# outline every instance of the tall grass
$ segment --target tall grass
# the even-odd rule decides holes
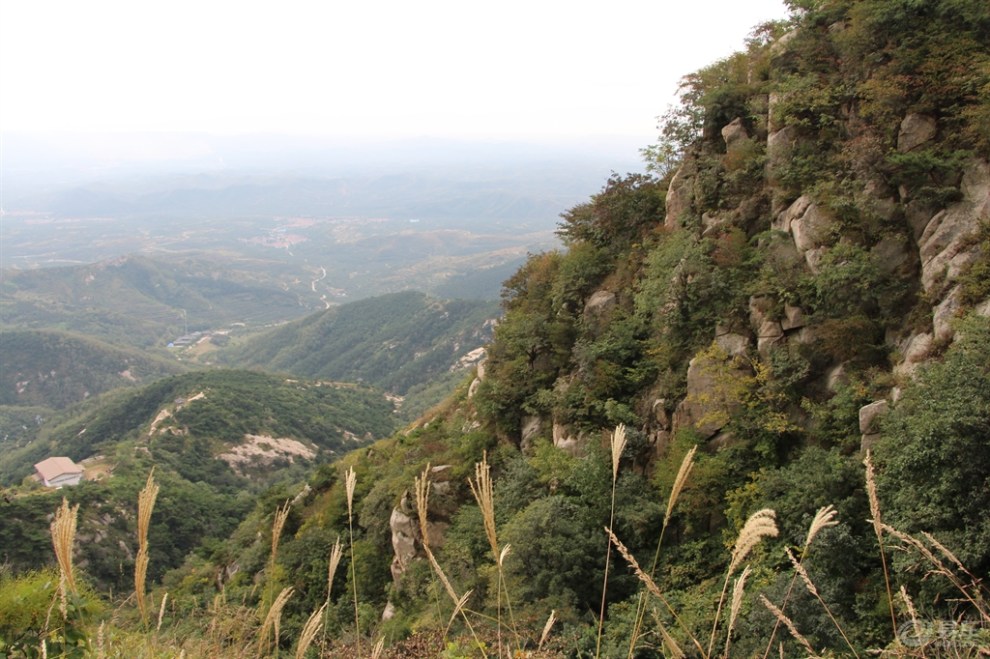
[[[414,483],[417,512],[423,550],[434,572],[454,605],[454,609],[447,626],[448,630],[452,621],[460,614],[482,656],[487,657],[484,647],[464,609],[467,601],[471,594],[470,590],[462,596],[459,596],[439,564],[430,546],[430,542],[428,522],[428,511],[430,483],[429,479],[430,465],[426,464],[421,476],[416,478]],[[445,629],[444,638],[448,635]]]
[[[345,485],[348,515],[349,546],[352,588],[353,586],[353,597],[355,628],[355,640],[357,651],[357,657],[361,657],[361,637],[358,594],[357,590],[356,567],[354,556],[353,513],[353,501],[356,485],[356,474],[353,467],[349,467],[345,475]]]
[[[57,511],[50,527],[54,550],[60,571],[60,589],[61,605],[64,617],[66,606],[66,596],[70,594],[77,595],[77,588],[73,566],[73,552],[76,533],[79,505],[70,508],[67,499],[63,498],[61,506]]]
[[[496,603],[497,633],[498,655],[502,656],[502,593],[505,592],[505,599],[510,621],[510,627],[516,640],[516,648],[519,652],[519,635],[516,627],[509,594],[505,583],[503,567],[504,562],[512,547],[508,545],[500,549],[497,538],[495,519],[494,492],[490,471],[490,467],[487,461],[487,453],[483,453],[482,461],[475,464],[475,481],[468,480],[471,491],[481,510],[484,530],[497,568]]]
[[[143,622],[146,628],[148,621],[148,614],[145,594],[147,569],[149,561],[148,532],[152,513],[160,488],[154,480],[154,469],[153,467],[148,476],[145,487],[139,492],[138,501],[137,532],[138,550],[135,562],[135,593],[137,605]]]
[[[610,531],[614,524],[616,485],[621,456],[626,444],[626,430],[624,425],[620,424],[615,429],[611,435],[610,442],[612,473],[609,522],[607,527]],[[606,555],[597,633],[595,655],[596,659],[600,656],[606,605],[608,581],[612,542],[608,541],[606,545]]]
[[[663,521],[659,535],[651,567],[648,573],[651,579],[655,577],[660,555],[663,540],[678,499],[685,486],[694,465],[694,457],[698,446],[694,446],[685,454],[680,465],[669,495]],[[630,639],[628,659],[632,659],[641,635],[642,625],[646,611],[647,603],[645,595],[641,592],[638,598],[636,617],[633,630]]]

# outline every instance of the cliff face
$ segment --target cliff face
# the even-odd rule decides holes
[[[730,420],[747,400],[757,408],[760,388],[779,386],[784,360],[803,373],[786,384],[788,400],[765,401],[792,435],[805,442],[816,440],[812,419],[800,409],[802,401],[825,403],[850,380],[868,380],[869,397],[895,400],[920,363],[939,356],[953,340],[955,320],[971,311],[990,316],[986,227],[990,221],[990,79],[987,12],[972,3],[914,5],[824,2],[800,4],[791,26],[766,25],[755,32],[748,50],[686,77],[683,105],[667,114],[662,143],[646,151],[663,178],[615,177],[594,200],[565,214],[560,232],[570,251],[536,257],[507,284],[507,318],[490,353],[490,383],[479,387],[482,413],[509,437],[530,443],[540,427],[555,444],[568,446],[597,429],[624,423],[640,427],[662,456],[671,437],[688,428],[705,440],[731,438]]]

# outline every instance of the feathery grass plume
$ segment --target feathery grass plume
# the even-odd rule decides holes
[[[883,538],[883,527],[871,451],[867,449],[864,460],[866,488],[868,496],[872,525],[878,541],[890,616],[894,638],[897,634],[897,624],[892,591],[891,589],[890,576],[885,554],[885,548]]]
[[[431,468],[428,462],[420,477],[414,478],[414,486],[418,519],[420,528],[423,549],[431,566],[454,605],[455,616],[459,612],[483,657],[487,657],[484,647],[466,614],[463,607],[467,600],[458,596],[455,590],[436,559],[430,547],[428,528],[428,510],[430,483],[428,477]]]
[[[831,504],[818,509],[809,528],[798,563],[803,560],[816,536],[824,529],[839,524],[835,519],[837,512]],[[763,655],[763,659],[767,659],[772,648],[778,630],[781,622],[777,619],[771,632],[767,646]],[[786,609],[798,574],[796,570],[789,583],[780,608],[782,612]]]
[[[905,587],[902,585],[899,590],[899,594],[905,605],[911,619],[915,637],[920,638],[922,631],[918,618],[917,613],[912,600],[908,594]]]
[[[730,610],[729,621],[727,627],[724,657],[728,658],[731,641],[732,633],[741,608],[744,592],[746,580],[750,573],[750,566],[747,565],[735,582],[733,589]]]
[[[604,528],[611,541],[637,576],[644,584],[649,592],[659,599],[689,637],[701,654],[701,656],[709,656],[704,651],[700,643],[689,630],[663,595],[652,577],[642,570],[635,558],[625,545],[617,537],[610,528]]]
[[[612,435],[610,444],[611,448],[612,468],[613,480],[617,479],[618,472],[621,456],[626,444],[626,428],[624,424],[619,424],[615,429]]]
[[[168,598],[168,593],[166,592],[163,596],[161,601],[160,606],[156,628],[156,633],[160,632],[163,621],[163,618]]]
[[[540,637],[538,645],[538,651],[542,650],[542,648],[547,639],[552,628],[556,621],[556,617],[555,610],[552,610],[545,624]]]
[[[97,659],[105,659],[106,655],[105,640],[105,621],[101,621],[97,634]]]
[[[327,598],[329,601],[332,591],[332,587],[336,572],[342,558],[343,548],[338,535],[331,549],[328,564]]]
[[[345,486],[347,499],[348,515],[349,545],[349,549],[351,568],[351,576],[353,591],[355,633],[357,656],[361,657],[361,640],[359,606],[356,575],[356,564],[354,558],[353,517],[353,500],[356,484],[356,474],[352,465],[348,469],[345,475]]]
[[[760,599],[764,605],[774,616],[779,621],[786,626],[791,634],[804,648],[809,655],[816,658],[820,656],[813,648],[810,643],[797,629],[792,620],[788,617],[768,600],[765,596],[761,594]]]
[[[372,650],[371,659],[378,659],[381,657],[384,647],[385,638],[381,637],[376,644]]]
[[[50,526],[54,549],[60,570],[63,597],[66,592],[76,594],[77,590],[73,568],[73,551],[79,505],[70,507],[66,498],[64,498],[60,507],[56,512]]]
[[[698,446],[694,446],[685,454],[672,486],[664,518],[664,527],[668,524],[677,500],[681,492],[694,465],[694,457]]]
[[[323,625],[322,617],[327,607],[325,602],[321,607],[312,613],[303,627],[297,647],[295,655],[295,659],[304,659],[305,656],[310,646]]]
[[[775,521],[775,511],[768,509],[761,509],[748,518],[737,538],[734,546],[731,559],[715,614],[706,655],[711,656],[717,630],[729,583],[731,576],[748,555],[760,542],[764,537],[775,537],[779,534]]]
[[[258,636],[257,656],[260,657],[266,656],[270,645],[269,640],[272,630],[274,630],[274,641],[276,649],[279,643],[279,634],[282,610],[294,591],[293,587],[286,587],[279,594],[273,602],[265,618],[260,632]]]
[[[287,499],[283,506],[277,509],[273,520],[271,546],[271,563],[273,567],[276,560],[281,534],[289,513],[290,507],[290,503]]]
[[[345,475],[345,485],[348,509],[348,515],[351,517],[353,509],[353,500],[356,484],[356,474],[353,467],[349,467]]]
[[[817,511],[809,528],[804,547],[804,551],[806,552],[819,532],[824,529],[830,527],[835,526],[839,523],[835,518],[838,514],[834,507],[830,504],[821,508]]]
[[[659,621],[657,617],[656,622],[664,643],[670,651],[672,656],[675,659],[686,659],[686,655],[674,638]]]
[[[338,535],[331,549],[328,563],[327,594],[324,607],[323,634],[321,641],[321,655],[325,654],[327,637],[327,620],[332,591],[333,581],[341,559],[342,558],[343,548]]]
[[[670,493],[654,556],[649,573],[651,578],[655,575],[659,560],[660,553],[664,536],[677,501],[694,466],[694,457],[698,446],[693,446],[683,457]],[[630,639],[628,659],[632,659],[635,653],[636,645],[641,635],[642,624],[646,613],[646,600],[641,593],[637,603],[637,612],[636,619]]]
[[[154,481],[154,468],[152,468],[148,476],[145,487],[139,492],[138,501],[137,532],[138,550],[135,562],[135,592],[137,605],[143,622],[147,625],[148,613],[145,595],[147,568],[149,563],[148,542],[148,532],[150,524],[150,520],[160,487]]]
[[[475,464],[475,480],[467,479],[472,493],[482,513],[484,528],[493,556],[497,561],[499,554],[495,524],[493,486],[490,474],[490,468],[487,462],[487,453],[485,451],[482,461]]]
[[[483,452],[483,460],[475,465],[475,480],[468,479],[469,486],[482,514],[484,530],[494,558],[497,564],[498,576],[496,592],[497,606],[498,649],[501,656],[502,640],[502,593],[505,588],[505,583],[503,569],[503,561],[508,552],[508,546],[501,551],[499,550],[496,531],[493,485],[490,473],[490,467],[487,461],[487,452]],[[515,626],[511,606],[511,600],[506,590],[505,596],[508,606],[512,628],[515,633]]]
[[[941,552],[946,557],[961,571],[975,581],[976,577],[970,573],[955,555],[947,548],[943,545],[931,534],[927,532],[922,532],[922,534],[929,542],[933,546]]]
[[[608,530],[614,525],[615,497],[618,472],[621,456],[626,443],[626,433],[624,424],[618,424],[612,434],[610,441],[612,469],[613,477],[611,491],[610,513]],[[612,543],[607,541],[606,550],[606,555],[600,609],[596,642],[596,659],[600,656],[601,643],[603,635],[604,620]]]
[[[775,537],[779,534],[775,521],[775,512],[771,509],[762,509],[751,515],[743,527],[735,543],[729,568],[729,574],[733,573],[762,539],[766,537]]]
[[[985,621],[990,622],[990,611],[986,608],[984,599],[979,593],[975,594],[971,592],[970,588],[959,579],[957,575],[917,538],[887,525],[883,523],[882,528],[884,532],[895,537],[916,550],[936,568],[929,571],[929,574],[937,574],[945,577],[975,609]],[[975,588],[979,588],[978,583]]]

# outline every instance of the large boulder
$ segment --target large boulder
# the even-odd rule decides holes
[[[614,292],[606,290],[599,290],[592,294],[586,303],[584,309],[584,313],[585,317],[591,317],[602,316],[616,306],[617,298]]]
[[[802,217],[812,202],[811,198],[806,195],[802,195],[796,200],[785,210],[777,214],[772,222],[772,228],[776,230],[787,232],[791,232],[791,224],[796,219]]]
[[[910,113],[904,117],[901,123],[897,139],[897,149],[902,152],[909,152],[928,142],[935,137],[937,130],[937,120],[931,116],[915,113]]]
[[[949,206],[930,219],[918,242],[922,271],[922,284],[926,292],[932,293],[936,284],[946,281],[951,282],[974,257],[977,248],[970,239],[982,222],[990,221],[990,163],[982,160],[974,160],[964,170],[961,186],[962,200]]]
[[[712,438],[723,428],[741,404],[733,396],[733,380],[750,376],[751,372],[746,361],[739,357],[733,357],[716,346],[713,350],[706,351],[696,356],[690,361],[687,376],[687,395],[676,408],[673,419],[674,434],[680,428],[692,428],[705,440]]]
[[[742,118],[738,117],[721,129],[721,134],[726,144],[727,150],[730,151],[743,145],[749,140],[750,136],[744,125]]]

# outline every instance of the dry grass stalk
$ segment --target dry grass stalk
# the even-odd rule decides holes
[[[50,526],[54,549],[59,566],[61,577],[60,581],[63,599],[67,592],[75,595],[77,591],[73,567],[73,551],[79,505],[71,507],[64,497],[62,503],[55,516]]]
[[[677,500],[689,476],[694,464],[694,457],[698,446],[690,448],[684,457],[674,481],[668,501],[664,519],[664,527],[668,523]]]
[[[345,475],[345,487],[347,499],[348,515],[349,543],[349,549],[351,568],[351,577],[353,593],[355,629],[355,634],[357,653],[359,658],[361,654],[361,641],[359,607],[356,573],[356,564],[354,558],[353,517],[353,501],[356,485],[356,474],[353,467],[349,467]]]
[[[295,659],[303,659],[316,636],[319,632],[323,625],[322,617],[327,606],[326,602],[318,609],[311,614],[304,626],[301,632],[295,655]]]
[[[428,462],[421,477],[415,478],[414,485],[419,526],[423,545],[427,547],[429,540],[427,520],[428,501],[429,497],[430,483],[427,477],[430,469],[430,465]]]
[[[768,509],[762,509],[753,514],[744,525],[735,543],[729,568],[730,576],[748,555],[760,542],[764,537],[775,537],[779,534],[775,521],[775,511]]]
[[[483,460],[475,465],[475,480],[467,479],[472,493],[482,513],[484,528],[493,556],[496,560],[500,559],[496,533],[494,508],[493,486],[490,474],[490,468],[487,462],[487,454],[483,453]]]
[[[458,599],[450,616],[446,628],[448,632],[451,626],[458,615],[463,612],[467,603],[473,593],[473,590],[468,590]]]
[[[820,595],[816,587],[802,562],[797,559],[789,547],[784,549],[795,570],[796,574],[799,576],[809,592],[818,601],[825,611],[832,623],[838,631],[851,651],[852,655],[858,658],[858,654],[848,638],[844,630],[834,616],[827,604]]]
[[[905,587],[902,585],[899,590],[900,597],[904,603],[907,610],[912,621],[915,636],[919,638],[921,637],[922,630],[918,619],[917,612],[910,597],[907,592]]]
[[[817,534],[822,530],[829,527],[835,526],[839,523],[835,519],[837,512],[832,505],[827,505],[818,510],[809,528],[804,547],[805,552],[809,548]]]
[[[655,575],[659,560],[660,553],[664,536],[677,501],[693,468],[697,446],[693,446],[683,457],[669,496],[664,518],[649,574],[651,578]],[[642,626],[646,611],[646,601],[641,593],[637,605],[637,615],[630,641],[628,659],[632,659],[635,653],[637,642],[641,635]]]
[[[332,591],[332,587],[336,572],[342,559],[343,547],[338,536],[335,541],[330,553],[328,565],[327,600],[329,601]]]
[[[500,551],[498,545],[496,530],[493,485],[490,472],[490,467],[487,461],[487,452],[483,452],[483,460],[475,465],[475,480],[468,479],[469,486],[482,514],[484,530],[498,569],[498,580],[496,592],[497,604],[498,646],[500,655],[502,644],[502,619],[501,614],[502,592],[505,587],[503,571],[503,562],[509,551],[508,545]],[[506,591],[506,598],[513,630],[516,630],[512,614],[511,601]]]
[[[676,659],[686,659],[686,654],[681,648],[674,637],[670,634],[664,625],[660,621],[658,617],[655,617],[656,626],[659,630],[665,646],[669,649],[672,656]]]
[[[498,557],[498,563],[499,567],[502,567],[505,559],[511,552],[511,544],[506,544],[502,549]]]
[[[619,465],[626,442],[625,425],[619,424],[615,429],[611,436],[610,446],[611,450],[612,472],[613,476],[611,492],[610,514],[608,528],[610,529],[614,524],[614,518],[616,487]],[[611,541],[606,546],[606,555],[596,644],[596,659],[600,654],[601,643],[603,634],[611,551]]]
[[[281,591],[272,604],[265,618],[260,632],[258,638],[258,645],[257,654],[259,657],[266,656],[268,651],[270,634],[274,629],[274,641],[276,648],[279,643],[279,634],[282,610],[294,591],[292,587],[286,587]]]
[[[866,487],[869,503],[872,525],[878,541],[890,616],[894,638],[897,634],[897,624],[891,587],[889,571],[886,560],[883,538],[883,527],[871,451],[867,450],[864,460]]]
[[[626,427],[620,423],[612,434],[610,443],[611,447],[613,481],[617,479],[618,472],[621,456],[626,444]]]
[[[775,521],[775,512],[770,509],[761,509],[748,518],[735,542],[729,567],[725,579],[714,617],[706,656],[711,656],[723,605],[731,576],[748,555],[760,542],[764,537],[775,537],[779,534]]]
[[[381,657],[384,647],[385,638],[381,637],[376,644],[372,650],[371,659],[378,659]]]
[[[138,550],[135,562],[135,592],[137,605],[143,621],[147,624],[148,615],[145,594],[147,569],[149,561],[149,553],[148,532],[150,525],[150,520],[160,487],[154,482],[154,468],[151,469],[145,486],[138,495],[138,507],[137,528]]]
[[[793,622],[781,611],[768,600],[765,596],[761,594],[760,598],[765,607],[774,615],[776,619],[787,627],[792,636],[801,644],[811,657],[818,657],[819,655],[813,648],[810,643],[797,629]]]
[[[741,609],[743,599],[746,580],[750,573],[750,567],[747,565],[737,579],[734,585],[731,599],[729,620],[727,628],[724,656],[728,658],[733,629]]]
[[[277,509],[273,520],[271,546],[271,563],[273,568],[276,560],[281,534],[288,516],[290,508],[290,502],[287,500],[282,507]]]
[[[483,645],[480,641],[463,608],[467,600],[467,593],[463,599],[458,595],[436,559],[429,545],[428,522],[428,512],[430,483],[428,477],[431,465],[427,464],[421,476],[415,478],[414,483],[418,519],[422,538],[421,542],[429,563],[454,604],[454,615],[460,614],[483,656],[487,657]]]
[[[643,571],[634,557],[628,549],[615,535],[609,528],[604,529],[610,538],[611,543],[615,545],[620,554],[634,571],[637,576],[644,584],[649,592],[659,599],[678,623],[684,632],[688,634],[694,644],[702,655],[700,656],[709,656],[704,651],[699,642],[681,620],[662,593],[652,577]]]
[[[546,622],[542,631],[538,645],[538,651],[541,650],[548,637],[551,630],[557,619],[556,617],[555,610],[552,610]]]
[[[916,550],[936,568],[929,573],[941,575],[950,581],[953,585],[974,608],[985,621],[990,621],[990,613],[982,602],[983,598],[978,593],[974,595],[970,588],[960,580],[956,574],[947,566],[920,540],[906,533],[897,530],[883,523],[882,527],[883,531],[895,537]]]
[[[808,531],[801,555],[802,559],[806,555],[818,533],[824,529],[839,524],[835,519],[837,512],[831,504],[821,508],[816,512]],[[767,659],[773,647],[774,640],[780,624],[780,619],[776,620],[762,659]],[[790,581],[780,609],[783,613],[788,603],[798,574],[796,570]]]
[[[163,596],[161,602],[158,617],[156,628],[156,633],[160,632],[163,621],[164,614],[168,597],[167,591]]]
[[[353,467],[349,467],[345,475],[345,485],[349,518],[353,513],[353,500],[356,484],[356,474]]]

